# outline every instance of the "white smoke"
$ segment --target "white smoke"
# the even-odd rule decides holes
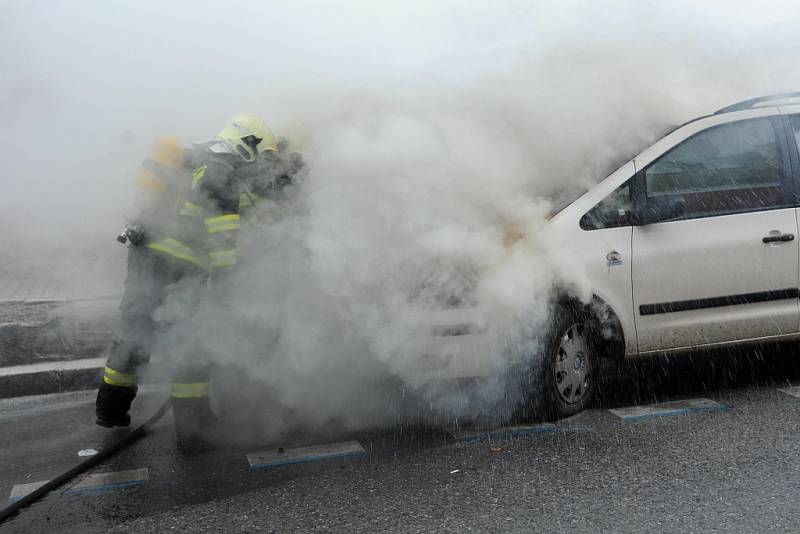
[[[741,98],[798,88],[800,75],[794,67],[799,9],[793,3],[698,2],[523,2],[383,2],[165,3],[145,2],[11,2],[0,25],[0,121],[4,167],[0,212],[3,254],[39,264],[56,265],[67,279],[118,282],[125,253],[113,241],[135,169],[155,136],[179,135],[186,143],[213,135],[227,117],[242,110],[262,115],[281,133],[292,134],[287,125],[302,123],[312,137],[305,155],[311,171],[291,202],[269,216],[261,230],[242,234],[250,258],[235,279],[225,329],[201,317],[204,344],[218,362],[245,369],[249,378],[274,398],[276,428],[287,413],[313,424],[337,419],[355,425],[377,420],[400,402],[376,392],[372,385],[391,378],[413,390],[421,384],[410,349],[425,330],[423,308],[438,296],[421,288],[451,283],[475,300],[492,335],[494,360],[501,368],[507,344],[515,344],[518,330],[542,324],[553,283],[567,284],[586,297],[583,274],[538,236],[549,210],[595,182],[673,125]]]

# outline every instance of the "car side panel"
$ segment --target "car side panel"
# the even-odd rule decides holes
[[[772,231],[797,235],[797,218],[793,208],[771,210],[654,224],[634,228],[633,234],[634,264],[633,268],[634,308],[640,352],[679,349],[740,340],[786,335],[797,332],[798,302],[796,296],[798,281],[798,242],[764,244],[760,240]],[[681,128],[634,159],[638,172],[689,136],[716,125],[747,119],[779,115],[777,108],[763,108],[706,117]]]
[[[639,351],[653,351],[702,346],[708,344],[797,333],[798,303],[797,297],[798,273],[798,242],[764,244],[761,239],[772,231],[797,235],[797,224],[793,208],[663,223],[634,228],[633,235],[634,262],[633,269],[634,302]]]
[[[625,354],[630,355],[637,353],[635,328],[632,303],[631,270],[631,226],[586,231],[580,228],[579,221],[583,214],[636,173],[633,165],[630,161],[566,209],[551,221],[546,230],[545,240],[549,241],[548,246],[561,269],[568,273],[567,278],[577,284],[587,302],[593,294],[602,299],[619,319],[625,340]],[[610,261],[609,253],[617,252],[618,261]]]
[[[631,244],[632,226],[596,230],[589,232],[581,230],[576,224],[576,232],[572,233],[568,244],[563,242],[559,256],[570,258],[563,269],[573,271],[566,275],[569,281],[577,281],[583,301],[588,302],[594,294],[608,305],[619,320],[623,331],[626,355],[637,354],[634,318],[632,312],[631,265]],[[616,261],[609,261],[608,255],[614,252]]]

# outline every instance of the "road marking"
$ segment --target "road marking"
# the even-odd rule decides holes
[[[78,482],[64,490],[64,494],[99,492],[128,487],[145,483],[149,477],[147,467],[133,470],[98,473],[93,473],[81,478]],[[47,480],[15,485],[12,489],[9,498],[12,502],[20,499],[47,483]]]
[[[536,424],[538,425],[502,427],[489,429],[473,428],[468,427],[461,429],[449,429],[448,432],[456,439],[460,441],[472,441],[486,439],[502,439],[510,437],[532,434],[550,433],[557,432],[575,432],[588,431],[588,428],[578,425],[561,425],[550,423]]]
[[[706,398],[697,398],[640,406],[635,406],[608,410],[613,414],[626,421],[647,419],[649,418],[671,416],[703,412],[722,411],[729,409],[729,407]]]
[[[319,445],[289,449],[281,451],[273,450],[246,454],[251,469],[263,469],[286,465],[349,457],[364,457],[368,455],[359,442],[355,441]]]
[[[789,395],[798,398],[800,398],[800,386],[790,386],[792,387],[783,388],[779,388],[778,391]]]

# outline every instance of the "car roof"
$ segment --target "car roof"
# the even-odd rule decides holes
[[[788,93],[783,93],[763,96],[752,98],[735,103],[720,109],[714,112],[715,115],[759,107],[774,107],[788,100],[800,99],[800,92],[790,92]]]
[[[797,92],[783,93],[750,98],[727,106],[712,113],[693,118],[681,124],[674,126],[658,139],[661,139],[687,125],[705,118],[717,115],[750,109],[757,107],[776,107],[781,104],[785,104],[789,100],[800,99],[800,91]]]

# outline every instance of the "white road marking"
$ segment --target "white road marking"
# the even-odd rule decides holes
[[[251,469],[263,469],[285,465],[348,457],[365,457],[367,453],[358,441],[353,441],[303,447],[279,451],[275,450],[246,454]]]
[[[790,386],[792,387],[783,388],[779,388],[778,391],[789,395],[798,398],[800,398],[800,386]]]
[[[635,406],[608,410],[613,414],[624,420],[638,420],[659,417],[679,415],[702,412],[719,411],[728,410],[727,406],[716,402],[706,398],[698,398],[647,405]]]
[[[142,484],[148,480],[149,476],[147,467],[139,469],[113,472],[95,473],[84,476],[76,483],[64,490],[67,494],[105,491]],[[15,485],[12,489],[9,497],[9,501],[15,501],[20,499],[47,483],[49,481],[38,481],[36,482]]]

